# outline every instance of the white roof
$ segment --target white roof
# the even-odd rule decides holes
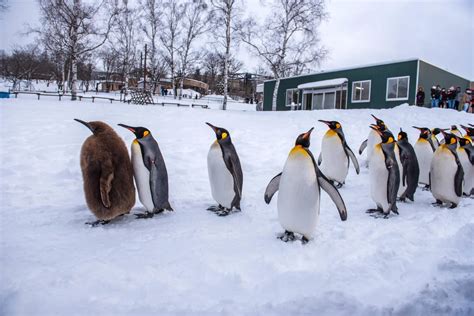
[[[348,79],[346,78],[337,78],[335,79],[325,80],[301,84],[296,87],[299,89],[311,89],[316,88],[329,87],[341,85],[348,81]]]
[[[256,92],[259,93],[263,93],[264,91],[264,84],[257,84],[256,88]]]

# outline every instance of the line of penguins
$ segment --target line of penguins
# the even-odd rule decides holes
[[[467,132],[464,136],[454,124],[450,129],[418,127],[420,134],[415,146],[411,145],[405,132],[401,128],[396,139],[383,120],[372,115],[376,124],[371,124],[368,137],[359,147],[359,156],[367,147],[367,158],[370,180],[370,194],[377,207],[367,210],[370,216],[388,218],[391,212],[398,214],[397,201],[414,200],[414,194],[420,184],[424,190],[431,190],[436,201],[434,205],[448,204],[451,209],[457,207],[463,194],[467,196],[474,195],[474,152],[472,142],[474,134],[474,124],[460,125]],[[92,226],[105,225],[115,218],[128,214],[135,204],[135,181],[139,199],[146,211],[135,215],[139,218],[151,218],[165,210],[174,211],[169,202],[168,175],[164,159],[157,142],[147,128],[117,124],[133,133],[136,137],[131,144],[131,160],[124,142],[110,126],[100,121],[86,122],[75,118],[92,132],[81,147],[80,162],[83,177],[85,198],[88,207],[96,217],[96,221],[85,223]],[[306,244],[315,232],[319,217],[321,188],[327,193],[334,203],[343,222],[347,219],[347,209],[339,190],[345,183],[351,161],[358,175],[360,171],[358,160],[346,141],[341,124],[336,121],[318,120],[329,127],[322,140],[321,151],[317,161],[310,150],[310,139],[313,128],[297,137],[295,145],[291,150],[282,171],[271,179],[265,190],[264,200],[269,205],[274,194],[279,191],[277,204],[279,222],[285,231],[277,236],[285,242],[299,239]],[[243,175],[239,158],[228,130],[206,123],[215,132],[216,140],[211,144],[207,158],[208,172],[212,196],[217,204],[206,209],[222,217],[241,210],[240,203],[242,197]],[[436,135],[444,135],[440,141]]]

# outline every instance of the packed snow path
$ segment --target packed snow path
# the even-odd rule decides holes
[[[314,126],[310,149],[318,157],[322,136],[328,128],[317,119],[340,120],[349,144],[355,152],[368,133],[372,113],[384,120],[394,133],[402,126],[413,144],[419,132],[410,126],[446,127],[474,122],[473,115],[440,109],[433,110],[404,106],[386,110],[330,110],[307,112],[250,112],[155,107],[117,104],[38,100],[23,97],[0,101],[1,134],[0,288],[0,315],[152,315],[293,315],[442,314],[473,315],[474,308],[474,199],[463,199],[459,207],[453,210],[432,207],[433,198],[429,192],[417,190],[415,203],[398,204],[400,215],[385,220],[369,217],[364,210],[375,207],[369,195],[368,170],[363,167],[358,177],[351,166],[345,187],[340,190],[348,208],[348,220],[342,223],[335,207],[326,194],[322,193],[320,221],[313,240],[303,246],[301,242],[285,243],[275,238],[282,230],[278,222],[276,197],[269,206],[263,200],[264,190],[270,179],[280,172],[298,134]],[[175,210],[147,220],[137,220],[132,214],[103,227],[89,228],[83,222],[96,220],[85,205],[79,161],[80,146],[91,133],[72,118],[104,121],[114,127],[129,147],[133,138],[131,132],[116,126],[120,123],[149,128],[159,143],[168,168],[171,204]],[[208,149],[216,137],[205,121],[228,129],[239,154],[244,174],[242,212],[225,217],[218,217],[205,209],[213,204],[208,179],[206,161]],[[144,211],[138,200],[133,213]],[[361,166],[365,165],[365,155],[358,156]]]

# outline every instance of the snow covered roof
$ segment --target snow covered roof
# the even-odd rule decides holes
[[[338,86],[343,84],[349,80],[346,78],[337,78],[335,79],[325,80],[307,83],[298,85],[297,88],[300,89],[309,89],[327,87]]]

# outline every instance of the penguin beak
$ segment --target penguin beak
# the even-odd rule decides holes
[[[379,126],[375,124],[370,124],[372,125],[368,126],[374,130],[379,131]]]
[[[73,119],[76,121],[84,125],[93,133],[94,133],[94,130],[89,123],[86,122],[79,119]]]
[[[329,126],[330,124],[330,122],[328,121],[322,120],[318,120],[318,121],[323,123]]]
[[[217,127],[207,122],[205,123],[212,128],[215,133],[217,133]]]
[[[422,128],[414,126],[412,126],[412,127],[421,131],[422,129]]]
[[[375,124],[375,126],[371,125],[370,128],[377,132],[381,137],[382,133],[376,126]]]
[[[131,131],[132,133],[136,134],[136,131],[134,127],[128,126],[124,124],[119,124],[117,125],[125,128]]]
[[[380,119],[378,118],[372,114],[371,115],[376,121]]]
[[[303,137],[304,140],[308,140],[309,139],[312,132],[314,128],[313,126],[309,131],[304,134]]]

